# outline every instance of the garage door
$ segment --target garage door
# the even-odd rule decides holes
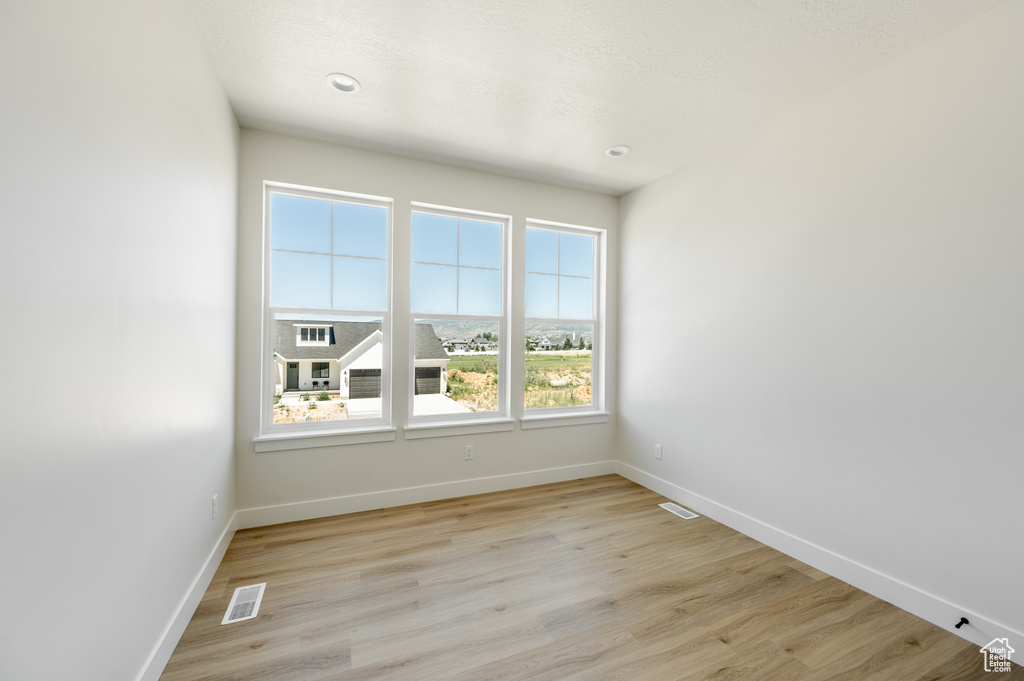
[[[354,369],[350,371],[349,399],[368,398],[376,398],[381,396],[381,369]]]
[[[436,394],[441,392],[440,373],[440,367],[418,367],[415,371],[415,394]]]

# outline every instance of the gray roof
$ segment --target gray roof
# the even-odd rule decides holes
[[[575,333],[576,337],[574,341],[573,334],[563,334],[565,333],[549,337],[549,341],[551,344],[560,346],[564,344],[565,340],[569,339],[570,343],[575,347],[577,347],[582,337],[584,339],[584,343],[588,342],[584,335],[585,334]]]
[[[323,326],[326,322],[320,321],[288,320],[277,320],[274,329],[274,351],[288,360],[338,360],[375,332],[381,330],[381,324],[374,322],[332,322],[329,331],[328,345],[296,345],[295,325]],[[416,323],[416,359],[449,359],[431,324]]]
[[[445,350],[442,343],[438,338],[432,324],[426,323],[417,323],[415,326],[416,359],[448,359],[449,355]]]

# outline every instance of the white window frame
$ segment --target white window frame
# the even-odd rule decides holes
[[[265,181],[263,195],[263,334],[261,351],[260,412],[260,435],[254,438],[257,452],[343,444],[395,440],[395,430],[391,425],[392,341],[394,200],[390,198],[275,182]],[[271,246],[270,203],[272,194],[277,194],[387,208],[386,283],[386,309],[373,311],[332,309],[274,308],[270,306],[270,279]],[[380,318],[383,337],[382,353],[381,414],[380,418],[351,420],[279,424],[273,424],[274,390],[274,366],[273,325],[275,315],[280,313],[318,316]],[[296,328],[317,326],[312,323],[297,323]]]
[[[501,247],[501,308],[499,316],[423,313],[415,313],[410,306],[409,323],[410,345],[408,361],[410,378],[407,390],[409,422],[406,428],[406,438],[412,438],[451,434],[455,432],[444,427],[462,424],[497,424],[492,430],[511,430],[514,423],[510,416],[511,363],[508,333],[510,308],[511,234],[512,220],[511,216],[411,201],[410,220],[413,213],[425,213],[444,217],[500,223],[502,230]],[[498,368],[499,374],[497,411],[441,415],[415,415],[415,366],[416,336],[415,325],[417,320],[473,320],[498,323]],[[410,258],[409,267],[411,272],[413,265],[421,263]]]
[[[605,410],[605,393],[606,329],[605,325],[607,294],[605,282],[606,274],[607,230],[603,229],[528,218],[526,222],[526,229],[538,229],[562,233],[575,234],[594,238],[593,317],[589,319],[565,318],[540,318],[527,316],[525,310],[525,284],[527,271],[524,264],[523,276],[524,286],[524,306],[523,329],[534,323],[563,325],[580,324],[589,324],[593,326],[591,358],[591,403],[587,405],[525,409],[525,382],[523,394],[523,416],[522,427],[527,428],[607,421],[608,414]],[[598,416],[593,420],[580,418],[589,415]],[[526,350],[523,344],[524,370]],[[523,237],[525,242],[526,234],[524,230]]]
[[[330,332],[331,326],[326,325],[304,324],[297,323],[292,325],[296,328],[296,346],[327,346],[330,342]],[[301,332],[305,329],[310,331],[323,329],[325,332],[325,338],[323,341],[317,340],[313,341],[311,340],[301,341]]]

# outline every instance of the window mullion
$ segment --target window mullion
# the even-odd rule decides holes
[[[455,293],[456,305],[456,313],[458,314],[460,310],[460,291],[461,269],[461,218],[456,223],[456,289]]]
[[[335,202],[331,201],[331,219],[330,250],[330,277],[329,281],[330,287],[330,306],[332,310],[335,306],[333,297],[334,291],[334,274],[335,264],[334,243],[334,230]]]

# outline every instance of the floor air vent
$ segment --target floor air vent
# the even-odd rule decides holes
[[[240,587],[235,590],[224,617],[222,621],[222,625],[256,618],[266,585],[265,583],[255,585]]]
[[[665,509],[684,519],[691,519],[700,517],[696,514],[671,502],[659,504],[660,507]]]

